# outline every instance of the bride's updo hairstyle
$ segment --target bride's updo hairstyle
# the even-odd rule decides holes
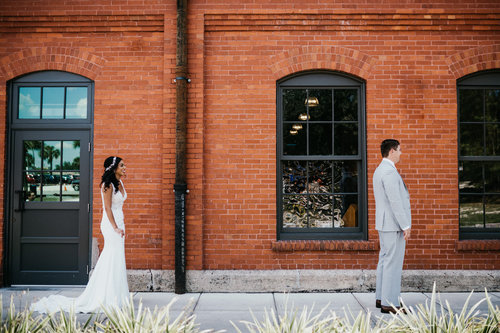
[[[119,182],[117,178],[116,179],[115,171],[119,164],[122,159],[122,158],[115,156],[109,156],[104,162],[104,166],[105,170],[102,176],[101,184],[100,185],[104,184],[104,190],[105,190],[111,186],[110,184],[114,184],[115,193],[118,192]]]

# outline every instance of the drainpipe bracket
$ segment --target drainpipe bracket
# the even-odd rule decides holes
[[[180,77],[175,77],[177,78],[173,79],[173,83],[176,83],[178,79],[179,80],[186,80],[189,84],[191,81],[191,79],[184,77],[178,76]]]
[[[187,185],[185,184],[174,184],[174,188],[173,191],[174,193],[178,192],[182,194],[183,193],[189,193],[189,189],[187,189]]]

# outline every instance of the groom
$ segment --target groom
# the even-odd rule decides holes
[[[401,286],[401,279],[405,248],[405,242],[410,236],[411,221],[410,200],[408,191],[404,182],[395,166],[399,161],[402,154],[400,144],[396,139],[386,139],[381,144],[381,152],[383,159],[375,171],[373,177],[373,187],[376,205],[376,229],[379,233],[380,247],[379,260],[377,268],[376,289],[376,307],[381,308],[382,313],[395,313],[399,306],[399,301]]]

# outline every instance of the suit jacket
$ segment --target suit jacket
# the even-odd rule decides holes
[[[400,231],[411,227],[411,213],[409,193],[403,180],[395,167],[388,160],[383,160],[375,171],[373,177],[373,187],[376,204],[376,230],[385,231]]]

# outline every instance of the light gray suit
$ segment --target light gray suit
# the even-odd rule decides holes
[[[401,286],[401,278],[405,249],[405,243],[403,231],[411,227],[411,213],[409,193],[403,180],[395,167],[389,161],[384,159],[376,169],[373,176],[373,187],[376,204],[376,228],[379,232],[380,246],[379,260],[377,268],[376,291],[376,299],[380,299],[383,305],[388,306],[392,305],[399,306],[399,301]]]

